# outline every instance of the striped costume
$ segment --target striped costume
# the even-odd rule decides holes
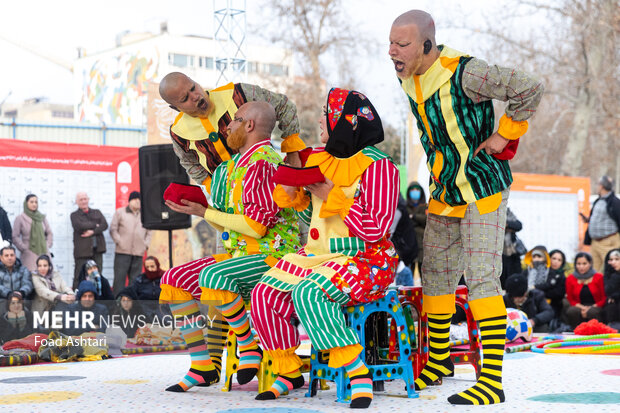
[[[203,298],[206,303],[225,305],[242,299],[249,299],[251,290],[263,274],[283,255],[299,249],[299,231],[294,212],[290,209],[281,209],[273,200],[272,193],[275,186],[271,178],[282,158],[270,147],[269,141],[265,140],[254,145],[242,155],[237,154],[217,167],[209,184],[214,207],[207,209],[204,218],[220,232],[227,253],[203,258],[168,270],[162,277],[160,301],[171,303],[171,308],[176,305],[180,315],[187,321],[189,312],[198,318],[196,302]],[[180,384],[184,391],[196,384],[190,381]],[[199,276],[203,287],[212,288],[204,293],[199,286]],[[191,332],[200,340],[203,333]],[[225,309],[219,308],[227,321]],[[217,345],[224,339],[219,336]],[[219,348],[217,357],[222,357]]]
[[[367,369],[359,357],[362,348],[354,331],[347,326],[341,307],[352,303],[369,302],[382,297],[393,279],[398,259],[387,232],[393,220],[399,191],[399,177],[397,168],[387,156],[372,146],[367,146],[351,156],[339,158],[328,152],[332,134],[326,150],[312,153],[305,166],[319,166],[321,172],[335,184],[325,201],[314,194],[310,197],[299,188],[294,201],[279,185],[273,195],[280,206],[292,206],[298,211],[300,218],[310,225],[308,244],[299,253],[286,255],[270,270],[265,274],[252,293],[252,317],[254,326],[264,347],[273,358],[273,370],[281,375],[270,392],[276,395],[287,389],[277,384],[290,382],[289,372],[297,372],[302,363],[294,351],[299,345],[299,336],[296,328],[289,323],[292,315],[295,311],[315,347],[320,350],[330,350],[330,366],[348,366],[359,375],[360,384],[353,393],[368,400],[372,399],[372,386],[366,375]],[[361,106],[369,118],[379,119],[366,98],[359,94],[355,101],[368,106]],[[345,118],[346,110],[330,104],[331,115],[338,110],[343,111],[342,121],[347,123],[350,130],[353,121],[360,128],[365,128],[358,119]],[[351,96],[354,92],[346,94],[339,89],[330,91],[330,99],[337,95]]]
[[[170,131],[174,150],[188,174],[195,181],[206,186],[215,168],[222,162],[230,159],[235,152],[226,145],[227,127],[233,118],[238,108],[246,102],[255,101],[266,101],[274,107],[283,138],[282,147],[282,152],[294,152],[305,148],[304,144],[299,137],[299,124],[296,107],[285,95],[272,92],[254,85],[230,83],[207,92],[215,108],[206,119],[195,118],[184,113],[179,114],[171,126]]]
[[[469,291],[469,303],[475,319],[479,321],[484,355],[481,379],[473,388],[449,397],[452,404],[490,404],[504,401],[501,378],[503,343],[497,336],[505,334],[506,314],[499,281],[506,217],[506,206],[512,177],[508,161],[515,153],[519,139],[528,129],[527,119],[532,116],[541,98],[543,89],[541,83],[523,72],[489,65],[485,62],[440,45],[440,55],[425,73],[400,80],[419,128],[421,142],[428,158],[427,165],[431,175],[429,189],[431,194],[424,238],[424,260],[422,268],[423,308],[429,319],[429,361],[416,380],[416,389],[422,389],[439,378],[451,374],[453,369],[446,343],[451,316],[455,311],[455,291],[461,275],[465,276]],[[510,141],[502,153],[490,155],[483,149],[474,157],[475,150],[495,132],[492,98],[509,102],[505,113],[500,119],[498,133]]]

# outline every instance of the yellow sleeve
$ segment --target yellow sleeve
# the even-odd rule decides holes
[[[510,118],[505,114],[503,114],[499,121],[498,133],[503,137],[510,140],[514,140],[518,139],[527,132],[528,128],[528,120],[520,121],[515,121]]]
[[[267,228],[263,225],[244,215],[238,214],[232,214],[221,212],[213,208],[208,208],[205,213],[204,218],[206,220],[217,229],[222,232],[228,229],[238,232],[242,234],[256,239],[260,239],[266,234]],[[221,228],[217,228],[218,225]]]
[[[297,211],[302,211],[308,208],[310,202],[310,198],[304,192],[303,188],[299,187],[296,192],[296,197],[292,200],[282,186],[279,183],[274,190],[273,194],[273,198],[277,205],[281,208],[293,208]]]
[[[300,138],[298,133],[295,133],[284,138],[281,146],[281,151],[287,153],[292,152],[296,152],[305,149],[306,147],[305,143]]]

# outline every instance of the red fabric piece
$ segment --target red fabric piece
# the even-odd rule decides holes
[[[202,190],[199,186],[177,183],[173,182],[166,189],[163,196],[164,200],[169,200],[181,205],[185,205],[180,201],[183,199],[201,204],[205,207],[208,207],[208,202]]]
[[[619,331],[606,325],[595,319],[592,319],[587,322],[580,323],[574,330],[575,335],[584,335],[607,334],[613,334]]]
[[[284,185],[298,187],[321,182],[325,182],[325,178],[318,166],[303,168],[297,168],[286,165],[280,165],[273,177],[273,183]]]
[[[8,341],[2,346],[3,350],[20,349],[26,349],[37,353],[42,341],[48,338],[48,335],[39,333],[33,333],[21,339]]]
[[[510,140],[502,152],[495,154],[491,155],[493,156],[497,159],[502,160],[511,160],[515,155],[516,154],[519,143],[520,138],[514,140]]]
[[[306,148],[298,152],[300,157],[302,167],[303,166],[305,166],[308,158],[313,151],[313,148],[309,147]]]

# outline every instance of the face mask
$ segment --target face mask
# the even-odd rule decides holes
[[[99,275],[98,271],[94,271],[88,276],[94,279],[95,278],[99,277]]]
[[[418,189],[411,189],[409,192],[409,198],[415,201],[419,201],[421,196],[421,191]]]

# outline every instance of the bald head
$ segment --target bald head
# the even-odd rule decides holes
[[[159,92],[161,97],[174,109],[184,113],[193,117],[206,118],[213,109],[213,105],[208,95],[198,83],[184,74],[179,72],[171,72],[162,79],[159,86]]]
[[[183,82],[192,81],[189,77],[184,74],[180,72],[172,72],[163,77],[159,85],[159,91],[160,95],[167,103],[172,104],[170,100],[172,99],[171,93],[174,89],[178,87]]]
[[[78,208],[84,211],[88,211],[89,207],[89,198],[86,192],[78,192],[76,195],[76,201],[75,201]]]
[[[269,103],[262,101],[252,101],[241,106],[244,108],[244,120],[254,120],[254,131],[261,139],[269,139],[276,123],[276,116],[274,108]]]
[[[395,19],[392,26],[416,26],[419,36],[425,40],[431,40],[432,44],[435,45],[435,25],[432,16],[427,12],[420,10],[411,10],[402,14]]]
[[[397,76],[402,80],[408,79],[413,75],[423,75],[433,63],[439,58],[440,52],[436,45],[435,36],[435,26],[431,15],[421,10],[410,10],[396,18],[391,28],[390,35],[390,44],[389,55],[393,62]]]

